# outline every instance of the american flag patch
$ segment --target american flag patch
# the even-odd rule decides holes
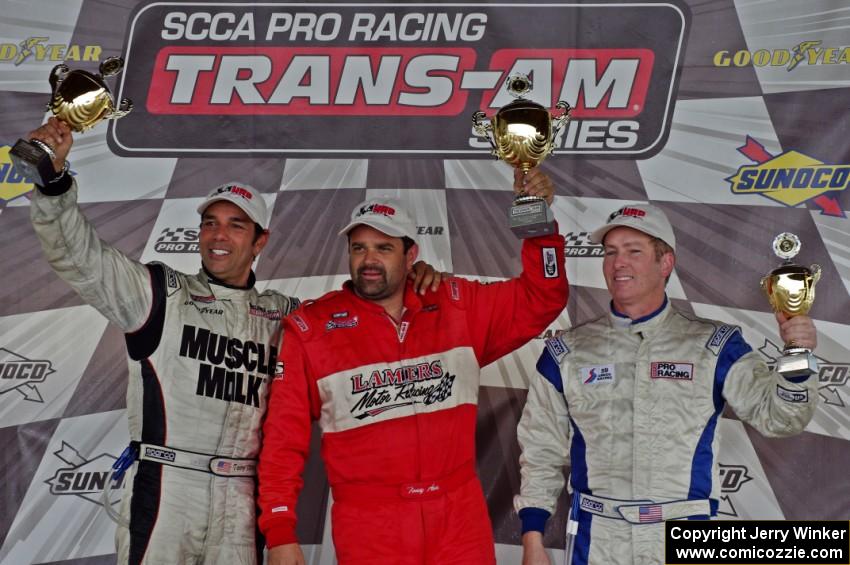
[[[231,470],[232,464],[229,462],[222,461],[218,461],[217,464],[217,470],[220,472],[229,473]]]
[[[649,506],[641,506],[639,509],[639,522],[658,522],[662,520],[662,508],[658,505],[653,505]]]

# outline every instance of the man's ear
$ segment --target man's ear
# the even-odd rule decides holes
[[[418,245],[414,243],[408,250],[406,253],[406,271],[409,272],[413,269],[412,268],[418,257],[419,249]]]
[[[253,255],[255,259],[267,244],[269,237],[269,230],[264,230],[257,238],[253,246]]]
[[[662,272],[665,278],[670,276],[675,266],[675,254],[671,252],[662,254],[661,260]]]

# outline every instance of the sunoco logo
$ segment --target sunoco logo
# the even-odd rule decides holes
[[[161,253],[197,253],[199,250],[198,242],[199,232],[197,228],[177,227],[178,228],[165,227],[161,232],[154,246],[155,251]]]
[[[52,477],[44,482],[50,486],[51,495],[71,495],[76,496],[102,506],[102,493],[105,488],[112,487],[109,498],[112,505],[119,502],[123,481],[115,484],[110,484],[111,467],[117,458],[109,454],[103,453],[88,460],[69,444],[63,441],[61,449],[53,453],[65,466],[60,467]]]
[[[506,76],[519,71],[531,75],[535,86],[529,97],[550,109],[561,99],[573,106],[572,118],[555,142],[562,153],[625,154],[649,157],[662,148],[669,131],[689,15],[684,1],[672,0],[664,3],[540,4],[533,6],[475,3],[365,4],[255,3],[150,3],[141,7],[132,18],[126,56],[127,62],[118,95],[143,92],[147,96],[132,114],[110,125],[109,145],[119,154],[194,155],[201,153],[382,154],[489,155],[489,144],[473,135],[469,116],[478,109],[490,115],[512,100],[503,87]],[[581,48],[565,29],[572,29],[576,20],[595,32],[582,37]],[[625,31],[618,21],[631,22]]]
[[[8,201],[33,191],[34,185],[31,180],[25,177],[16,169],[9,156],[9,152],[11,148],[9,145],[0,147],[0,200]]]
[[[848,405],[844,398],[848,393],[847,389],[850,378],[850,362],[836,362],[828,360],[815,354],[818,364],[818,377],[819,394],[824,404],[844,408]],[[769,367],[773,369],[778,358],[783,354],[779,346],[766,338],[764,344],[758,351],[764,356]],[[840,393],[843,388],[844,394]]]
[[[745,67],[749,66],[764,67],[784,67],[790,72],[802,64],[810,66],[846,64],[850,62],[850,47],[824,47],[821,40],[806,40],[789,49],[762,49],[754,51],[742,50],[731,52],[727,50],[722,50],[715,53],[713,61],[715,67]]]
[[[760,143],[748,136],[746,144],[737,150],[757,164],[741,166],[736,174],[726,179],[731,185],[732,192],[736,194],[758,194],[775,201],[793,207],[810,200],[820,207],[823,214],[845,217],[838,201],[830,193],[844,191],[850,183],[850,165],[830,165],[796,151],[788,151],[776,156],[770,154]]]
[[[99,45],[84,45],[56,43],[50,43],[50,37],[31,36],[16,43],[0,43],[0,62],[10,62],[17,66],[29,61],[49,61],[58,63],[72,61],[99,61],[102,49]]]
[[[13,391],[23,396],[24,400],[42,403],[43,399],[39,390],[36,385],[43,383],[47,377],[55,372],[50,361],[29,359],[3,348],[0,348],[0,394],[9,393]]]
[[[739,492],[743,485],[753,480],[753,477],[749,475],[747,467],[742,465],[729,465],[719,464],[720,487],[721,493],[721,503],[717,513],[723,515],[738,516],[738,513],[733,502],[734,494]]]
[[[569,232],[565,237],[565,257],[604,257],[604,250],[602,245],[592,243],[590,239],[590,232]]]

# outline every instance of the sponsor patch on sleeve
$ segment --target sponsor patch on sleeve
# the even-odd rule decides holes
[[[786,402],[795,403],[808,403],[808,390],[791,390],[777,384],[777,396]]]
[[[458,282],[456,280],[450,279],[448,282],[450,290],[450,296],[453,301],[460,301],[460,291]]]
[[[662,362],[652,362],[650,366],[650,377],[653,379],[692,380],[693,380],[694,365],[691,363],[660,361]]]
[[[544,278],[557,278],[559,275],[559,270],[556,251],[554,247],[542,247],[543,264]]]
[[[706,343],[706,348],[716,355],[718,355],[723,346],[726,342],[735,332],[740,330],[737,326],[724,324],[715,330],[715,331]]]
[[[571,351],[560,335],[546,340],[546,346],[551,355],[560,363],[563,357]]]
[[[290,316],[293,321],[299,329],[303,332],[309,332],[309,327],[305,320],[301,316],[297,314],[291,314]]]
[[[168,296],[171,296],[181,288],[181,284],[176,272],[168,266],[164,266],[166,285],[166,292]]]

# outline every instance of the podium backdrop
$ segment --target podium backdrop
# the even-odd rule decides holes
[[[0,263],[4,280],[0,301],[0,564],[113,562],[113,525],[102,508],[101,493],[107,469],[128,442],[124,399],[127,375],[123,337],[48,268],[28,220],[31,185],[9,162],[8,147],[45,119],[49,70],[60,62],[94,72],[105,56],[124,55],[126,71],[109,82],[117,96],[134,100],[130,116],[77,137],[69,161],[80,186],[81,207],[104,239],[140,261],[162,261],[189,273],[198,269],[196,204],[212,186],[236,179],[263,190],[272,211],[271,241],[255,267],[260,286],[307,298],[338,288],[347,275],[346,243],[336,235],[354,204],[371,195],[395,194],[415,212],[424,258],[441,270],[490,281],[519,271],[519,243],[506,228],[512,170],[488,156],[487,144],[473,136],[470,115],[480,108],[490,114],[509,101],[502,85],[509,72],[529,72],[535,82],[531,98],[550,108],[563,99],[575,107],[574,117],[557,141],[558,152],[542,165],[557,183],[556,215],[566,239],[571,294],[568,306],[547,335],[605,313],[608,298],[601,272],[601,248],[588,242],[588,233],[622,204],[649,201],[665,209],[676,229],[678,265],[667,290],[675,305],[699,316],[735,321],[768,363],[776,359],[782,344],[758,280],[778,263],[770,248],[776,233],[794,231],[804,243],[797,262],[824,267],[812,314],[819,331],[819,408],[805,434],[790,439],[766,440],[728,413],[722,421],[723,518],[848,519],[850,452],[850,143],[847,124],[850,77],[846,0],[742,0],[564,3],[364,3],[138,2],[131,0],[0,0]],[[510,503],[519,483],[515,430],[545,335],[485,369],[480,398],[477,458],[494,525],[499,564],[519,563],[519,523]],[[312,564],[334,564],[329,524],[330,494],[315,449],[300,507],[299,532]],[[547,532],[547,546],[563,544],[563,508]]]

